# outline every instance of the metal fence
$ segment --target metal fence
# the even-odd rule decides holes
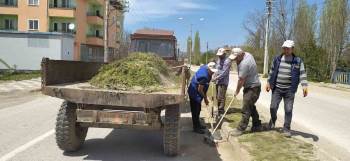
[[[334,74],[334,78],[333,82],[335,83],[348,84],[350,85],[350,72],[348,71],[349,72],[341,71],[336,71]]]

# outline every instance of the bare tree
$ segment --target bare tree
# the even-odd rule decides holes
[[[321,17],[320,30],[320,42],[322,47],[328,54],[328,61],[327,66],[329,69],[330,79],[332,82],[334,73],[337,67],[337,62],[343,51],[345,47],[345,43],[347,39],[348,28],[349,22],[348,24],[349,12],[348,0],[326,0],[324,5],[323,12]]]

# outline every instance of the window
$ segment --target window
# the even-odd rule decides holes
[[[95,30],[95,35],[96,37],[100,37],[100,31],[99,30]]]
[[[5,29],[8,30],[15,29],[14,24],[14,20],[12,19],[5,19]]]
[[[28,20],[29,27],[28,30],[38,30],[39,26],[39,20]]]
[[[68,23],[63,23],[61,24],[62,30],[62,32],[68,32]]]
[[[12,5],[10,6],[14,5],[15,5],[15,4],[14,0],[5,0],[5,5]]]
[[[62,0],[62,8],[68,8],[68,1],[66,0]]]
[[[98,10],[96,10],[96,16],[101,17],[103,16],[100,15],[100,11]]]
[[[28,0],[28,4],[31,5],[35,5],[33,6],[39,5],[39,0]]]
[[[53,7],[58,7],[58,3],[57,0],[54,0],[53,3]]]
[[[53,31],[56,32],[58,31],[58,23],[53,23]]]

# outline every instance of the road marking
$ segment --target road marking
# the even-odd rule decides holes
[[[14,157],[16,155],[24,151],[34,145],[48,137],[54,134],[55,130],[53,129],[40,136],[34,139],[19,147],[8,153],[0,158],[0,161],[7,161]]]

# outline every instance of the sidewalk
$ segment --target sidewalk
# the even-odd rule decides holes
[[[39,90],[41,87],[41,78],[37,78],[33,79],[20,81],[14,81],[4,82],[0,83],[0,93],[5,93],[17,91],[28,91]]]

